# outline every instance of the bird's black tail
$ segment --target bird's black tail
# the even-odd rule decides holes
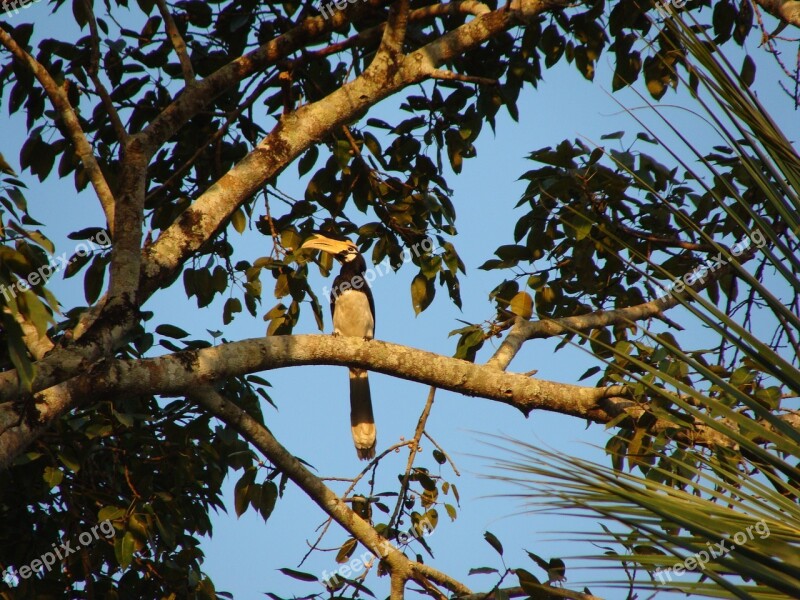
[[[351,416],[351,430],[358,457],[363,460],[374,458],[376,443],[376,429],[374,419],[367,371],[362,369],[349,369]]]

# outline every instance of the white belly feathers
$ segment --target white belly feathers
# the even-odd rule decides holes
[[[347,290],[340,294],[336,300],[333,321],[334,332],[343,336],[372,338],[374,331],[374,320],[371,313],[367,295],[359,291]]]

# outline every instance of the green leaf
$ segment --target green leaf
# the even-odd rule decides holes
[[[233,314],[242,312],[242,306],[241,301],[237,298],[228,298],[225,303],[223,311],[223,323],[226,325],[230,323],[233,319]]]
[[[490,574],[499,572],[497,569],[488,567],[479,567],[477,568],[472,568],[468,571],[468,575],[481,574]]]
[[[54,488],[60,484],[63,480],[64,474],[60,469],[48,466],[44,468],[43,477],[44,481],[47,483],[50,489]]]
[[[524,292],[518,292],[512,299],[509,305],[509,308],[511,312],[527,320],[531,318],[533,310],[533,300],[529,293],[522,291]]]
[[[432,302],[435,291],[432,281],[420,273],[415,276],[411,284],[411,289],[412,305],[417,315],[426,309]]]
[[[240,208],[234,212],[231,218],[231,222],[235,230],[240,234],[244,232],[246,228],[247,224],[247,218],[243,210],[240,206]]]
[[[26,347],[23,341],[23,334],[19,325],[12,316],[4,313],[2,316],[2,321],[8,337],[7,345],[7,349],[9,357],[16,370],[22,389],[26,391],[30,391],[32,386],[32,381],[35,375],[35,366],[31,361]]]
[[[126,515],[125,509],[115,506],[106,506],[101,509],[98,513],[98,521],[112,521],[116,520],[121,519]]]
[[[317,146],[313,145],[305,152],[298,162],[298,173],[301,177],[310,171],[318,160],[319,150]]]
[[[527,594],[534,600],[547,600],[549,596],[541,587],[541,582],[532,574],[524,569],[515,569],[515,573],[519,580],[520,585]]]
[[[73,451],[65,447],[62,451],[57,454],[57,457],[62,464],[63,464],[73,472],[76,473],[80,470],[81,464],[79,458],[75,455]]]
[[[337,563],[342,564],[348,562],[350,558],[354,552],[357,546],[357,540],[354,538],[350,538],[341,546],[337,554],[335,559]]]
[[[239,518],[246,510],[250,502],[250,498],[254,484],[255,472],[254,467],[246,470],[243,476],[236,483],[234,491],[234,498],[235,512]]]
[[[499,555],[503,556],[503,546],[495,535],[488,531],[484,532],[484,539],[497,551]]]
[[[0,171],[1,171],[16,178],[17,175],[13,169],[9,164],[3,157],[2,153],[0,153]]]
[[[448,515],[451,519],[451,521],[455,521],[457,517],[457,511],[455,507],[450,504],[446,503],[444,504],[445,508]]]
[[[302,581],[311,582],[315,582],[319,580],[316,576],[309,573],[298,571],[292,569],[286,568],[282,568],[278,570],[284,574],[295,579]]]
[[[94,304],[99,297],[103,287],[106,267],[106,259],[100,255],[96,255],[93,260],[86,273],[84,280],[84,293],[86,301],[89,305]]]
[[[278,496],[278,489],[276,484],[271,481],[265,481],[261,487],[261,493],[257,509],[263,517],[265,521],[271,516],[276,504]]]
[[[121,569],[126,570],[131,563],[136,544],[134,536],[131,531],[127,531],[118,543],[115,541],[115,549],[117,555],[117,559]]]
[[[756,65],[753,59],[749,55],[745,55],[740,73],[740,78],[742,82],[746,87],[750,87],[755,82],[756,69]]]
[[[160,335],[171,338],[176,339],[181,339],[186,337],[190,334],[178,327],[170,324],[163,324],[156,327],[155,332]]]

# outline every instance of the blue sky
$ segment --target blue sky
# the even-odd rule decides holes
[[[513,209],[526,184],[516,179],[534,164],[524,158],[529,152],[576,136],[599,142],[602,134],[624,129],[632,136],[640,129],[618,104],[640,108],[643,102],[628,89],[610,96],[611,53],[600,59],[595,83],[586,82],[573,66],[562,63],[546,73],[537,90],[526,88],[518,102],[520,121],[515,123],[502,111],[495,136],[487,126],[477,142],[478,157],[465,162],[463,174],[448,176],[458,217],[455,243],[468,271],[461,280],[463,311],[454,308],[441,288],[432,306],[415,318],[408,289],[415,272],[413,265],[379,279],[372,285],[377,309],[376,338],[452,356],[456,340],[447,334],[462,325],[456,319],[479,322],[492,318],[494,311],[487,294],[501,279],[500,273],[476,270],[500,244],[507,243],[520,212]],[[528,549],[544,557],[585,554],[599,551],[591,546],[568,543],[563,532],[596,529],[594,522],[520,513],[520,501],[492,496],[514,491],[483,479],[492,460],[474,456],[498,454],[481,443],[479,432],[509,436],[606,463],[602,449],[609,434],[574,418],[534,411],[528,419],[506,405],[439,391],[427,429],[453,458],[462,474],[456,478],[448,466],[441,467],[442,476],[458,486],[461,498],[457,521],[451,523],[441,508],[439,526],[428,541],[436,560],[425,560],[478,590],[489,589],[496,581],[487,575],[467,577],[468,568],[481,566],[502,567],[497,555],[482,538],[488,528],[505,544],[505,563],[541,574],[523,552]],[[225,497],[230,513],[215,515],[213,537],[204,543],[205,569],[220,590],[232,592],[238,598],[252,598],[268,590],[285,597],[322,591],[318,584],[300,583],[277,572],[280,567],[297,568],[325,515],[291,484],[267,523],[251,511],[237,519],[233,510],[233,486],[239,474],[229,479]],[[363,468],[353,452],[349,429],[346,368],[311,366],[261,373],[273,386],[270,393],[279,410],[264,405],[266,423],[285,447],[316,467],[323,476],[351,477]],[[77,195],[71,181],[52,177],[43,184],[26,172],[20,178],[29,184],[28,200],[34,217],[46,224],[45,233],[56,242],[58,255],[75,247],[65,234],[83,227],[102,224],[102,217],[91,190]],[[221,330],[229,341],[265,335],[266,324],[260,317],[273,305],[271,276],[265,275],[263,308],[255,319],[240,313],[231,325],[223,327],[221,300],[202,310],[185,297],[181,284],[155,295],[145,307],[157,313],[149,324],[173,323],[199,337],[210,339],[205,330]],[[380,449],[411,436],[428,392],[426,387],[377,374],[370,375]],[[538,370],[536,377],[573,384],[588,367],[597,364],[584,350],[569,346],[555,353],[556,340],[538,340],[528,343],[509,368],[517,372]],[[775,62],[751,48],[760,58],[756,85],[764,102],[792,140],[798,136],[798,117],[778,88]],[[666,95],[663,115],[705,148],[717,143],[703,122],[677,105],[695,108],[683,93]],[[75,27],[42,2],[15,18],[36,21],[38,35],[57,35]],[[4,122],[0,151],[16,168],[19,149],[26,136],[24,120],[18,115]],[[269,239],[250,229],[244,235],[230,234],[239,260],[269,255]],[[83,304],[82,277],[53,281],[52,289],[66,307]],[[403,451],[382,463],[375,491],[396,489],[396,474],[404,468],[407,454]],[[334,552],[316,552],[300,569],[317,575],[335,569]],[[293,164],[280,176],[279,187],[293,197],[301,197],[305,186]],[[387,101],[368,115],[394,122],[402,95]],[[567,560],[568,586],[578,590],[597,573],[575,570]],[[320,546],[337,550],[347,536],[334,524]],[[310,312],[306,309],[295,333],[318,333]],[[386,578],[378,580],[373,572],[366,582],[379,596],[389,590]],[[437,471],[428,443],[417,463]],[[661,133],[664,128],[650,111],[637,113]],[[314,273],[311,283],[318,294],[331,282]],[[487,360],[493,348],[488,343],[477,360]],[[326,309],[326,331],[330,332],[330,319]],[[258,200],[255,215],[264,213]],[[366,223],[374,217],[358,215]]]

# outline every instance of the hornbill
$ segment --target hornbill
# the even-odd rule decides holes
[[[330,298],[334,335],[360,337],[366,340],[373,338],[375,321],[374,300],[365,276],[366,268],[365,260],[354,243],[348,240],[336,240],[319,234],[315,234],[302,244],[301,248],[317,249],[330,253],[341,265],[340,273],[334,280]],[[367,370],[350,368],[349,373],[350,388],[351,424],[352,435],[358,457],[363,460],[375,457],[376,433]]]

